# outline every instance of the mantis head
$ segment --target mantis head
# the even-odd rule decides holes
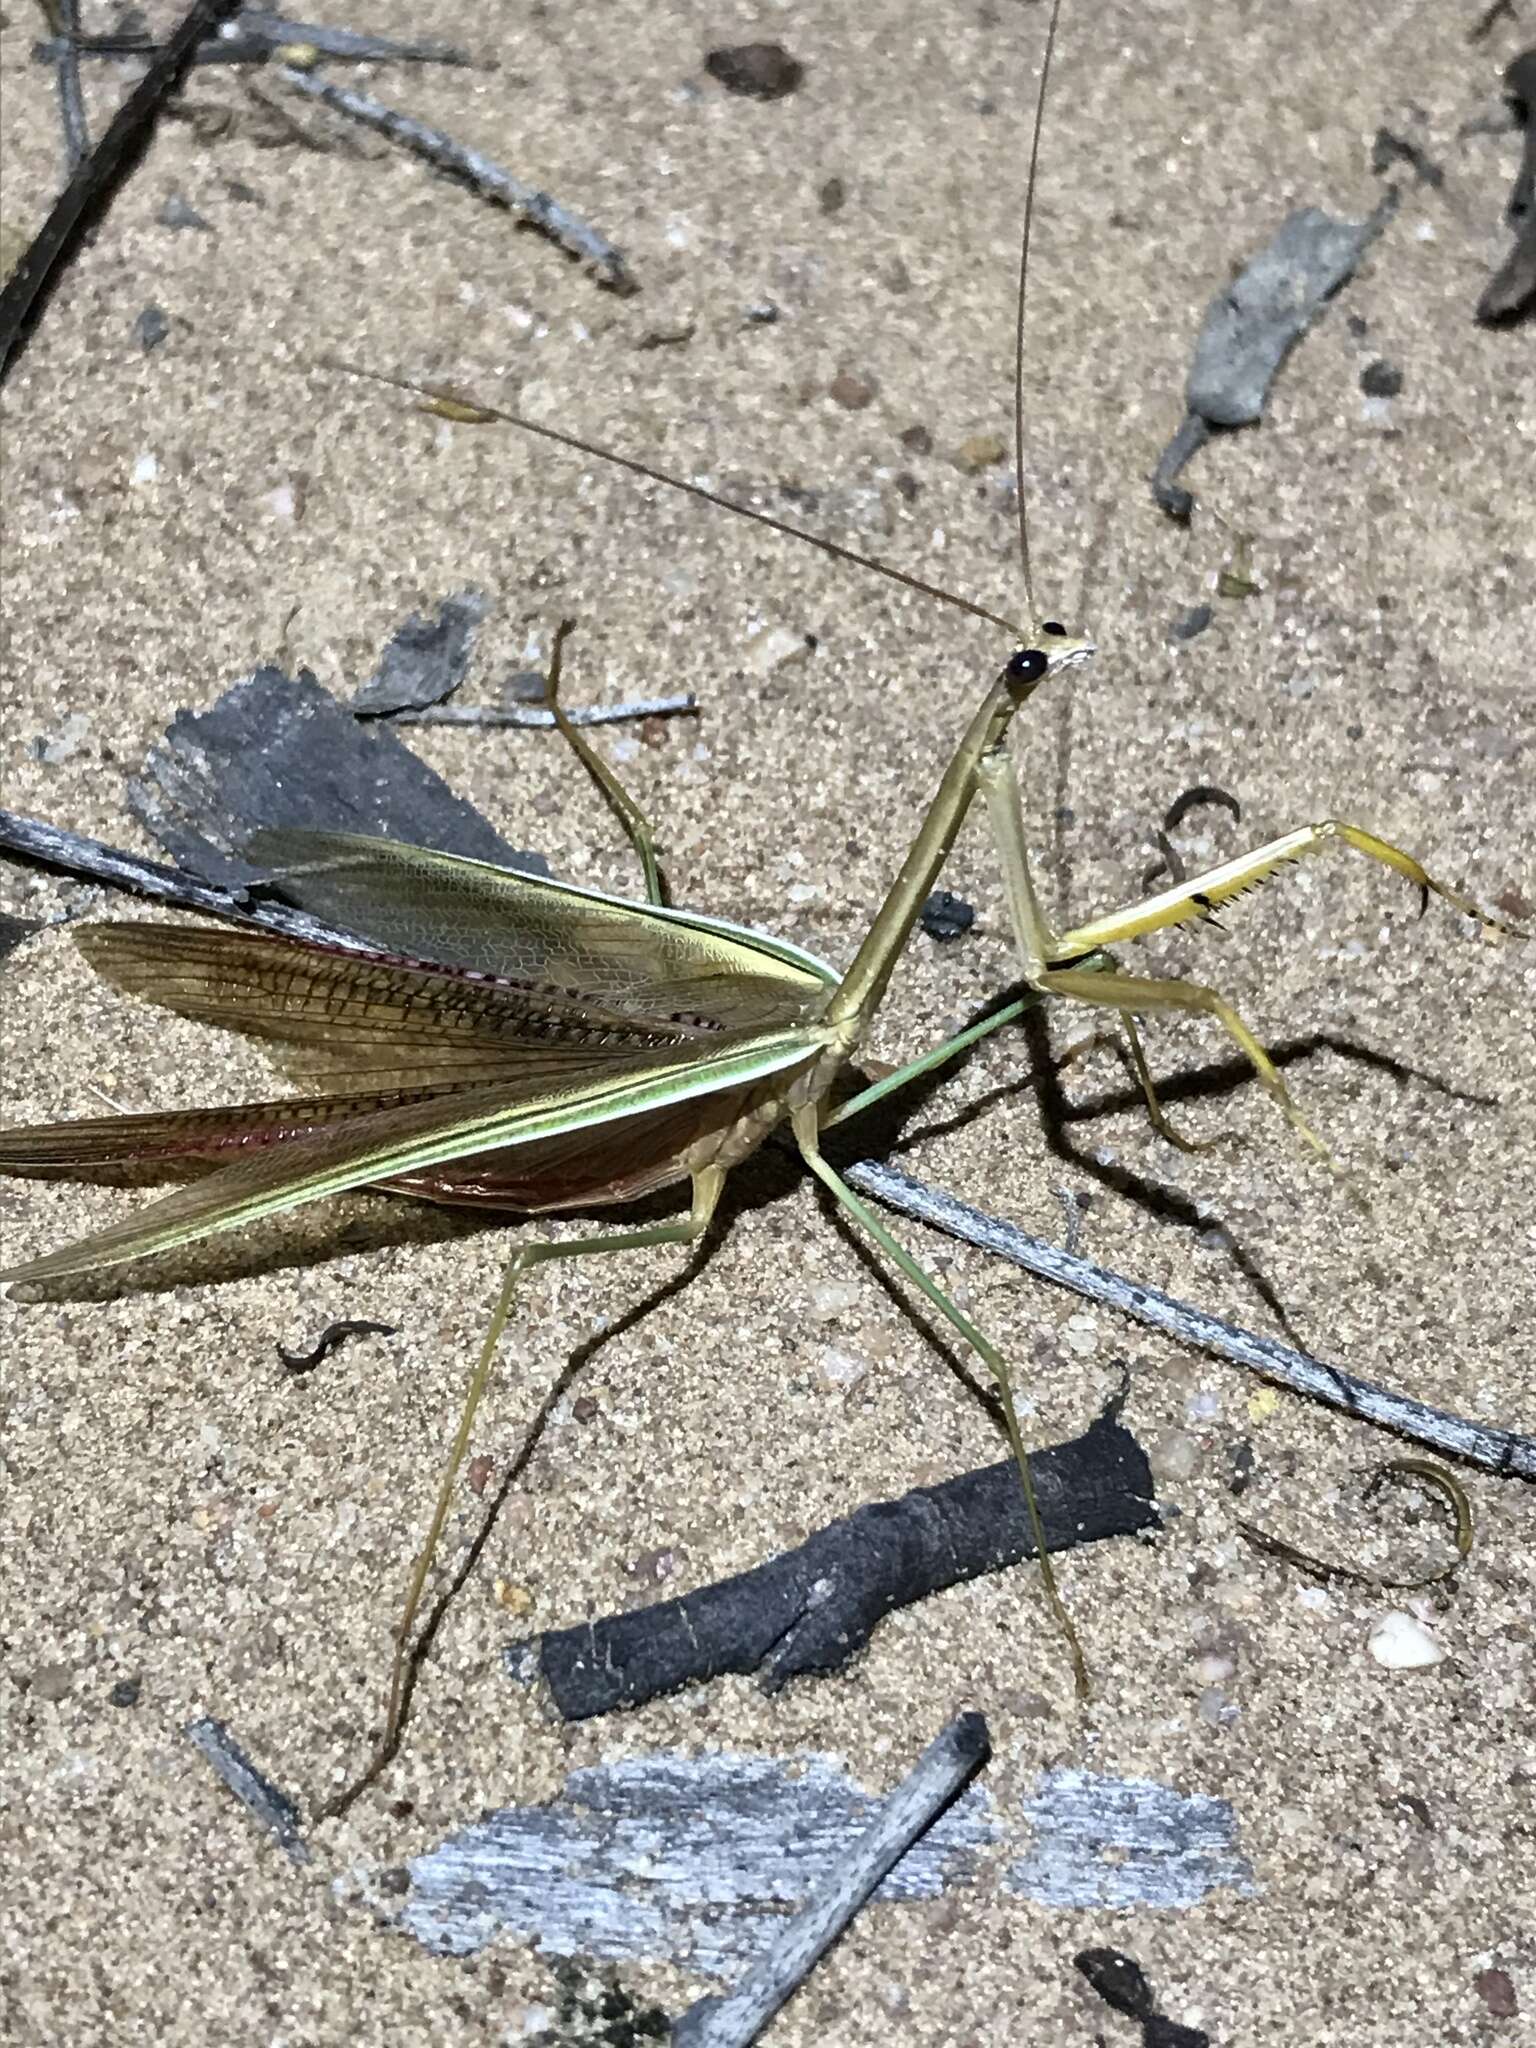
[[[1047,677],[1087,661],[1097,650],[1089,639],[1070,635],[1062,625],[1053,621],[1040,624],[1031,637],[1035,644],[1021,646],[1009,659],[1004,672],[1015,707],[1021,705]]]

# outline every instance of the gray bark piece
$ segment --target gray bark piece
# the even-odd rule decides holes
[[[1268,391],[1284,357],[1319,315],[1329,299],[1355,271],[1365,252],[1398,210],[1398,193],[1390,189],[1365,221],[1339,220],[1316,208],[1299,209],[1288,216],[1272,241],[1210,302],[1201,327],[1186,388],[1187,415],[1155,470],[1152,487],[1158,503],[1176,519],[1189,518],[1194,498],[1173,479],[1215,428],[1247,426],[1260,420]]]
[[[1250,1896],[1256,1892],[1251,1866],[1237,1848],[1237,1819],[1229,1802],[1207,1794],[1186,1795],[1150,1779],[1106,1776],[1071,1767],[1043,1773],[1035,1797],[1023,1810],[1035,1833],[1030,1853],[1007,1869],[1003,1889],[1052,1907],[1192,1907],[1219,1886]]]
[[[467,590],[442,600],[433,618],[413,612],[386,644],[374,673],[355,691],[350,707],[356,716],[381,717],[402,711],[419,711],[442,702],[458,688],[468,670],[478,626],[487,611],[487,599],[477,591]]]
[[[535,1940],[541,1953],[615,1960],[664,1957],[706,1976],[731,1977],[756,1958],[790,1911],[809,1897],[832,1864],[855,1844],[882,1806],[827,1756],[783,1758],[663,1753],[572,1772],[560,1797],[549,1805],[504,1809],[459,1832],[409,1865],[411,1884],[399,1924],[433,1953],[472,1955],[501,1933]],[[880,1900],[927,1900],[968,1876],[997,1831],[989,1795],[974,1786],[957,1800],[899,1862],[873,1894]]]
[[[1337,219],[1314,207],[1299,209],[1288,216],[1275,237],[1208,306],[1186,388],[1186,406],[1215,426],[1235,427],[1259,421],[1269,388],[1284,356],[1318,316],[1326,302],[1355,271],[1363,255],[1397,210],[1397,196],[1390,192],[1363,223]]]
[[[224,692],[206,713],[178,712],[161,743],[149,751],[141,776],[128,784],[128,808],[176,864],[209,881],[239,888],[260,880],[265,872],[237,851],[258,826],[288,826],[352,832],[418,845],[535,873],[549,872],[540,858],[517,851],[391,732],[374,724],[362,725],[304,669],[295,676],[265,665]]]

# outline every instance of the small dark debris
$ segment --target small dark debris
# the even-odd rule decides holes
[[[868,408],[873,402],[878,390],[875,380],[844,371],[834,378],[829,388],[829,395],[836,404],[849,411],[860,411]]]
[[[108,1696],[109,1704],[115,1708],[126,1709],[135,1707],[140,1701],[142,1690],[142,1680],[137,1677],[118,1680],[111,1688]]]
[[[225,178],[223,187],[228,197],[237,203],[261,207],[266,203],[262,195],[257,189],[246,182],[237,178]]]
[[[705,59],[705,72],[732,93],[765,101],[781,99],[796,91],[804,80],[805,66],[781,45],[774,43],[752,43],[744,45],[721,47],[709,52]]]
[[[1346,323],[1347,330],[1352,338],[1359,340],[1364,339],[1369,331],[1369,322],[1365,317],[1357,313],[1351,313],[1347,316]]]
[[[267,1778],[240,1748],[225,1725],[213,1717],[202,1717],[186,1724],[182,1732],[203,1755],[217,1775],[260,1824],[271,1834],[294,1864],[308,1864],[311,1855],[300,1831],[300,1813],[294,1801]]]
[[[685,321],[671,326],[648,329],[641,335],[636,344],[638,351],[648,351],[663,347],[684,345],[692,340],[697,330],[694,321]]]
[[[487,610],[487,600],[478,591],[466,590],[441,600],[434,618],[412,613],[385,646],[375,671],[354,694],[350,707],[358,717],[381,717],[404,710],[420,710],[443,701],[456,690],[466,674],[473,651],[476,631]]]
[[[914,502],[921,493],[922,486],[918,478],[909,471],[904,470],[896,473],[891,479],[893,486],[900,496],[909,503]]]
[[[915,424],[903,430],[898,437],[901,445],[908,453],[917,456],[926,456],[932,453],[934,445],[933,437],[929,428],[921,424]]]
[[[495,1462],[488,1454],[478,1454],[469,1460],[466,1470],[466,1482],[477,1498],[482,1497],[495,1469]]]
[[[380,1890],[387,1896],[402,1897],[408,1895],[410,1888],[410,1873],[404,1866],[397,1865],[387,1867],[379,1873],[378,1881]]]
[[[610,1971],[599,1973],[588,1963],[562,1958],[553,1967],[559,1994],[556,2016],[557,2032],[540,2037],[544,2048],[642,2048],[646,2042],[664,2043],[672,2033],[670,2017],[660,2006],[639,2004]]]
[[[749,304],[744,309],[743,318],[748,325],[765,326],[777,323],[781,316],[780,308],[773,302],[765,300]]]
[[[572,1401],[572,1413],[575,1420],[582,1425],[589,1425],[601,1415],[600,1405],[596,1398],[589,1395],[581,1395]]]
[[[957,939],[972,927],[975,921],[975,908],[965,900],[941,888],[931,893],[922,906],[919,919],[923,931],[936,941],[944,943]]]
[[[1212,623],[1214,613],[1211,605],[1202,603],[1188,609],[1171,621],[1168,630],[1168,639],[1178,642],[1190,641],[1202,634]]]
[[[145,307],[137,316],[131,330],[133,338],[146,354],[150,352],[162,343],[170,334],[170,320],[161,307],[152,304]]]
[[[308,1352],[293,1352],[280,1345],[277,1349],[279,1360],[286,1371],[295,1376],[303,1375],[313,1370],[351,1338],[372,1335],[389,1337],[398,1333],[398,1328],[378,1321],[351,1319],[334,1322],[325,1329]]]
[[[205,217],[196,211],[182,195],[174,193],[167,197],[156,215],[156,223],[174,231],[195,230],[211,232],[211,224]]]
[[[833,176],[824,181],[818,191],[818,204],[822,215],[830,217],[842,211],[847,201],[847,189],[845,181],[840,176]]]
[[[1215,785],[1194,785],[1183,791],[1168,808],[1163,821],[1163,830],[1170,832],[1176,830],[1190,813],[1197,808],[1215,806],[1227,810],[1236,822],[1241,822],[1242,814],[1240,802],[1236,796]]]
[[[1483,2001],[1490,2016],[1497,2018],[1511,2018],[1517,2016],[1519,2007],[1515,1986],[1508,1972],[1502,1968],[1491,1967],[1478,1972],[1474,1978],[1474,1986]]]
[[[1,963],[29,937],[44,927],[42,920],[19,918],[6,913],[0,913],[0,961]]]
[[[1375,359],[1362,370],[1359,381],[1361,391],[1369,397],[1389,399],[1398,396],[1404,387],[1404,374],[1400,369],[1383,359]]]
[[[540,705],[544,703],[547,695],[547,678],[541,671],[535,670],[517,671],[504,682],[501,693],[504,701],[512,705]]]
[[[1489,326],[1518,320],[1536,301],[1536,47],[1516,58],[1506,69],[1504,79],[1505,94],[1525,128],[1523,155],[1505,210],[1505,222],[1516,235],[1516,244],[1484,289],[1475,312],[1479,321]]]
[[[1396,163],[1406,164],[1413,172],[1418,182],[1438,190],[1444,184],[1444,172],[1417,143],[1382,126],[1377,130],[1372,147],[1370,166],[1374,175],[1381,176]]]
[[[1243,1494],[1251,1482],[1256,1466],[1256,1454],[1251,1439],[1241,1438],[1232,1446],[1229,1454],[1230,1476],[1228,1482],[1229,1491],[1235,1496]]]
[[[1082,1950],[1074,1959],[1074,1966],[1106,2005],[1123,2016],[1140,2022],[1143,2032],[1143,2048],[1211,2048],[1208,2033],[1166,2019],[1157,2011],[1153,1992],[1142,1968],[1133,1958],[1110,1948]]]

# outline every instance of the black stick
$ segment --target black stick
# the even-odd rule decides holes
[[[886,1800],[859,1840],[821,1877],[810,1900],[792,1916],[736,1990],[726,1996],[701,1998],[678,2021],[672,2031],[673,2048],[749,2048],[913,1842],[936,1820],[990,1757],[990,1735],[983,1715],[973,1711],[958,1714],[922,1754],[911,1772]]]
[[[894,1500],[869,1504],[813,1533],[805,1543],[747,1571],[677,1598],[513,1644],[505,1652],[508,1669],[520,1681],[543,1678],[563,1719],[577,1720],[633,1705],[728,1672],[754,1673],[764,1690],[776,1690],[792,1677],[836,1672],[861,1650],[884,1615],[956,1583],[999,1570],[1035,1554],[1016,1464],[1011,1458]],[[1080,1438],[1030,1454],[1030,1473],[1050,1552],[1159,1526],[1148,1460],[1111,1405]]]
[[[195,54],[198,44],[237,11],[241,0],[197,0],[116,113],[93,150],[77,166],[22,259],[0,290],[0,383],[6,375],[42,305],[50,279],[75,246],[86,221],[104,206],[146,146],[161,108],[178,87]]]

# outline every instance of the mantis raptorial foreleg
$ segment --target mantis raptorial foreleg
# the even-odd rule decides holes
[[[1091,1688],[1079,1639],[1056,1586],[1017,1415],[1010,1372],[1002,1354],[949,1298],[934,1278],[907,1252],[820,1153],[818,1109],[813,1104],[793,1113],[794,1138],[807,1165],[840,1206],[982,1360],[994,1381],[1010,1446],[1019,1469],[1031,1530],[1049,1606],[1069,1645],[1078,1694],[1086,1698]]]
[[[1508,930],[1465,896],[1434,879],[1413,856],[1377,836],[1346,822],[1330,819],[1303,826],[1136,903],[1060,933],[1046,933],[1045,962],[1078,959],[1084,954],[1210,914],[1223,904],[1262,885],[1284,865],[1301,860],[1332,842],[1341,843],[1405,876],[1419,888],[1426,902],[1431,893],[1491,930]]]
[[[1038,905],[1029,866],[1016,773],[1009,755],[998,749],[979,763],[976,778],[986,800],[1025,979],[1035,990],[1117,1009],[1129,1021],[1151,1009],[1176,1009],[1208,1015],[1220,1024],[1241,1050],[1299,1137],[1342,1179],[1348,1177],[1301,1114],[1267,1052],[1231,1004],[1206,986],[1184,980],[1143,978],[1123,973],[1110,962],[1058,967],[1049,963],[1100,949],[1109,939],[1084,937],[1105,927],[1128,939],[1159,926],[1156,922],[1123,929],[1111,918],[1073,932],[1074,946],[1050,930]],[[1132,1035],[1132,1056],[1156,1127],[1182,1145],[1163,1116],[1139,1040]],[[1259,851],[1268,865],[1250,871],[1245,886],[1251,886],[1293,853],[1274,850],[1291,842],[1278,841]],[[1185,896],[1196,913],[1203,877],[1163,894]],[[1410,858],[1386,847],[1396,863]],[[1217,875],[1244,864],[1228,863]]]
[[[692,1175],[692,1205],[688,1217],[640,1230],[600,1234],[573,1240],[541,1240],[523,1245],[510,1260],[466,1395],[425,1542],[414,1564],[398,1629],[385,1731],[370,1774],[389,1760],[397,1740],[413,1631],[433,1560],[452,1506],[454,1485],[470,1442],[476,1412],[487,1386],[494,1358],[513,1306],[520,1281],[529,1270],[540,1263],[697,1241],[709,1229],[725,1179],[724,1170],[712,1166]]]

